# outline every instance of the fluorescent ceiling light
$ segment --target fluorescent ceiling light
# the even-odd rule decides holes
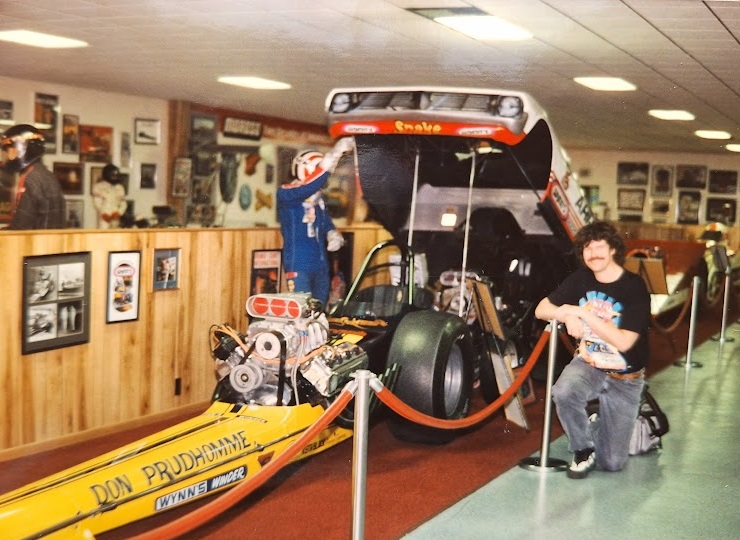
[[[275,81],[258,77],[246,76],[222,76],[218,78],[218,82],[254,89],[267,90],[277,90],[290,89],[291,85],[283,82]]]
[[[601,91],[632,91],[636,90],[636,86],[623,79],[614,77],[575,77],[574,81],[591,89]]]
[[[475,39],[480,40],[516,41],[530,39],[534,36],[530,32],[523,28],[498,17],[487,15],[455,15],[436,17],[432,20]]]
[[[732,143],[730,144],[728,144],[724,147],[728,150],[734,152],[740,152],[740,144]]]
[[[649,115],[657,118],[662,120],[679,121],[690,121],[695,119],[695,116],[687,111],[681,110],[670,110],[654,109],[648,111]]]
[[[720,140],[725,140],[731,138],[731,134],[725,131],[711,130],[695,130],[695,135],[701,138],[707,139]]]
[[[70,48],[87,47],[89,43],[74,39],[31,31],[25,30],[12,30],[10,31],[0,31],[0,40],[23,45],[45,48]]]

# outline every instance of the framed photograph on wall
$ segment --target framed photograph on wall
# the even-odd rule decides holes
[[[733,195],[737,194],[738,176],[738,172],[733,170],[710,170],[709,177],[708,191],[711,193]]]
[[[645,162],[618,162],[617,167],[617,184],[634,185],[648,185],[648,180],[649,164]]]
[[[59,181],[64,194],[75,195],[79,195],[83,194],[83,167],[81,163],[53,162],[53,173]]]
[[[156,182],[157,168],[156,164],[142,163],[140,169],[140,189],[154,189],[156,186]]]
[[[121,167],[127,169],[131,167],[132,157],[132,153],[131,132],[121,132],[120,137],[121,137],[120,146],[120,163]]]
[[[282,250],[252,250],[252,262],[250,278],[250,295],[265,293],[275,293],[280,292],[281,284]]]
[[[113,128],[105,126],[79,125],[80,139],[80,159],[84,161],[107,163],[111,161],[111,154],[113,134]]]
[[[707,185],[707,166],[691,165],[676,165],[676,187],[683,188],[689,188],[704,189]]]
[[[678,198],[676,222],[680,224],[698,224],[699,220],[699,212],[701,201],[701,193],[696,191],[684,191],[682,190],[678,192]]]
[[[112,323],[137,320],[139,315],[140,269],[141,253],[137,251],[109,252],[108,269],[107,300],[106,305],[106,323]]]
[[[57,151],[57,133],[58,121],[59,97],[55,95],[40,93],[35,93],[34,106],[34,124],[43,135],[45,142],[45,150],[47,154],[55,154]]]
[[[643,208],[645,200],[645,189],[634,189],[620,188],[617,193],[618,197],[618,210],[632,210],[641,211]]]
[[[192,176],[192,158],[180,157],[175,159],[173,170],[172,195],[178,198],[186,198],[190,193],[190,188]]]
[[[66,198],[66,229],[80,229],[84,228],[84,200],[80,199],[72,199]]]
[[[90,252],[23,257],[22,354],[26,354],[89,342],[89,311],[91,256]]]
[[[161,122],[157,119],[151,119],[137,118],[134,122],[134,140],[135,144],[146,144],[155,145],[160,143],[161,135]]]
[[[730,226],[735,225],[737,209],[737,201],[734,199],[727,199],[710,197],[707,199],[706,214],[706,221],[711,222],[718,222]]]
[[[64,114],[62,124],[62,153],[71,154],[78,154],[80,150],[79,117],[78,115]]]
[[[651,169],[650,190],[651,196],[658,197],[671,197],[674,177],[674,166],[670,165],[653,165]]]
[[[156,249],[154,252],[153,277],[153,290],[179,289],[180,253],[180,249]]]

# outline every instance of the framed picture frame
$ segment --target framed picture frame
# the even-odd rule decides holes
[[[153,290],[158,290],[179,289],[180,259],[180,248],[173,249],[155,249],[154,253],[153,276]]]
[[[69,154],[79,154],[80,148],[80,134],[79,132],[80,120],[78,115],[64,114],[62,122],[62,153]]]
[[[34,104],[34,124],[43,135],[45,142],[45,150],[47,154],[55,154],[57,151],[57,133],[58,121],[59,97],[56,95],[41,93],[35,93]]]
[[[628,185],[648,185],[648,180],[649,164],[645,162],[618,162],[617,167],[617,184]]]
[[[121,137],[120,146],[120,163],[122,167],[127,169],[131,167],[132,157],[131,132],[121,132],[120,137]]]
[[[737,216],[737,200],[729,198],[707,197],[706,214],[706,222],[719,222],[732,227],[735,224]]]
[[[190,188],[192,177],[192,158],[179,157],[175,159],[173,169],[172,196],[178,198],[187,198],[190,193]]]
[[[250,295],[265,293],[275,293],[280,292],[281,284],[282,254],[282,250],[253,250],[250,278]]]
[[[53,162],[53,172],[60,184],[64,194],[71,195],[83,195],[83,168],[82,163]]]
[[[157,165],[150,163],[142,163],[140,167],[140,189],[153,189],[156,187]]]
[[[66,229],[80,229],[84,228],[84,200],[80,199],[72,199],[66,198]]]
[[[23,257],[22,335],[22,355],[89,342],[89,313],[91,252],[74,253]]]
[[[641,211],[644,205],[646,193],[644,189],[635,189],[621,188],[617,190],[618,200],[618,210],[632,210]]]
[[[699,224],[699,211],[701,204],[701,192],[682,190],[678,192],[678,201],[676,209],[676,222],[679,224]]]
[[[686,188],[705,189],[707,186],[707,167],[699,165],[685,165],[681,164],[676,166],[676,187],[681,188]]]
[[[80,159],[84,161],[107,163],[111,162],[111,157],[113,133],[113,128],[105,126],[83,125],[79,125],[80,141]]]
[[[738,179],[738,172],[734,170],[710,170],[708,188],[709,193],[718,194],[734,195],[737,193]]]
[[[161,121],[157,119],[136,118],[134,122],[134,144],[143,144],[156,145],[160,143],[161,139]]]
[[[138,320],[139,311],[141,256],[141,251],[117,251],[109,253],[108,264],[108,274],[106,312],[106,323],[113,323]]]
[[[675,170],[673,165],[653,165],[651,169],[650,192],[651,196],[656,197],[671,197],[672,191]]]

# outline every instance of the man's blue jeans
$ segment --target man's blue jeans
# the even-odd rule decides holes
[[[595,447],[597,464],[601,469],[613,471],[622,469],[629,458],[629,444],[639,409],[644,381],[642,377],[629,380],[616,379],[586,363],[577,355],[564,369],[552,389],[553,400],[557,408],[558,417],[569,439],[569,450],[574,451]],[[599,413],[597,422],[590,422],[586,408],[588,401],[599,399]]]

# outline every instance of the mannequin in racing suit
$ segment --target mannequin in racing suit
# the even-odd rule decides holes
[[[292,172],[294,180],[281,186],[277,193],[277,211],[283,239],[283,262],[289,292],[309,292],[325,306],[328,301],[330,285],[330,270],[327,250],[335,251],[341,248],[344,243],[342,235],[336,229],[330,217],[326,203],[321,190],[343,154],[353,148],[352,138],[343,138],[338,141],[332,150],[325,155],[315,151],[306,151],[299,153],[293,161]]]

